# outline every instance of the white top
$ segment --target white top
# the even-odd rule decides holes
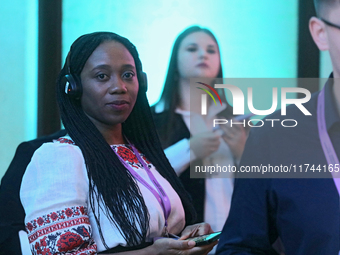
[[[70,252],[66,254],[77,254],[83,252],[94,252],[92,254],[106,250],[101,240],[96,222],[89,203],[89,181],[82,153],[78,146],[73,145],[69,137],[65,137],[51,143],[45,143],[35,152],[30,163],[27,168],[22,181],[20,193],[21,201],[26,213],[25,222],[31,249],[33,251],[48,249],[53,254],[57,252]],[[167,180],[162,177],[151,163],[141,154],[143,158],[160,184],[168,195],[171,202],[171,211],[168,221],[169,232],[177,234],[185,227],[185,216],[183,207],[179,197]],[[137,182],[150,215],[150,225],[146,242],[150,241],[155,237],[161,236],[165,221],[162,208],[152,193],[142,184]],[[101,228],[106,244],[111,248],[121,245],[126,247],[126,242],[115,226],[110,223],[103,210],[96,206],[95,211],[100,210],[100,218]],[[157,190],[136,158],[131,149],[124,145],[112,146],[124,160],[134,168],[137,173],[153,187]],[[97,200],[93,203],[97,206]]]
[[[229,213],[233,189],[233,185],[234,181],[232,173],[214,173],[211,178],[205,178],[205,197],[204,220],[205,222],[209,223],[214,231],[221,231],[224,225]],[[203,119],[202,115],[192,112],[177,109],[176,112],[182,115],[182,117],[187,127],[192,135],[213,130],[212,123],[217,114],[225,109],[227,105],[217,106],[213,104],[209,107],[207,117]],[[176,172],[179,176],[188,167],[190,162],[196,159],[196,157],[190,148],[189,139],[183,139],[166,149],[165,148],[165,153]],[[234,161],[232,153],[227,143],[220,137],[220,144],[219,149],[203,160],[204,165],[234,166]]]

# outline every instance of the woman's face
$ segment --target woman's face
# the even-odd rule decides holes
[[[181,78],[198,78],[196,77],[215,78],[219,72],[220,66],[220,56],[217,44],[209,35],[203,32],[194,32],[185,37],[181,43],[179,47],[178,54],[178,68],[179,74]]]
[[[125,121],[131,112],[135,104],[139,87],[134,59],[128,50],[121,43],[114,41],[108,41],[102,43],[96,48],[88,59],[80,75],[83,88],[83,93],[81,99],[81,106],[85,113],[96,126],[97,128],[104,127],[112,127]]]

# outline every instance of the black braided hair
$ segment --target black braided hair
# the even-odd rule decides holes
[[[82,152],[84,157],[89,179],[89,190],[90,206],[94,213],[96,222],[104,245],[108,249],[101,230],[99,209],[95,210],[95,202],[100,209],[100,201],[104,204],[103,210],[113,225],[117,227],[129,246],[137,245],[144,242],[149,228],[149,213],[136,181],[130,173],[122,164],[103,136],[82,110],[80,100],[69,96],[65,92],[65,81],[64,76],[70,72],[77,82],[80,83],[80,74],[87,60],[95,49],[102,43],[108,41],[115,41],[124,45],[133,57],[135,62],[139,84],[143,81],[141,76],[142,66],[135,46],[127,39],[111,32],[96,32],[81,36],[72,44],[69,55],[63,68],[59,74],[57,82],[57,99],[63,124],[69,135]],[[122,125],[123,134],[151,161],[161,175],[169,182],[180,197],[186,213],[186,221],[194,221],[195,213],[188,196],[166,157],[161,147],[151,115],[149,104],[145,92],[139,89],[135,105],[130,115]]]

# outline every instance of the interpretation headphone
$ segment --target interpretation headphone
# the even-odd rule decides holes
[[[81,97],[82,93],[82,85],[80,79],[77,75],[72,75],[70,69],[70,59],[71,51],[70,51],[67,56],[65,65],[66,63],[68,73],[63,78],[65,85],[65,93],[69,96],[73,98],[78,99]],[[147,92],[147,77],[146,73],[142,71],[142,66],[139,71],[137,69],[138,77],[140,77],[139,82],[139,90],[142,90],[143,93]]]

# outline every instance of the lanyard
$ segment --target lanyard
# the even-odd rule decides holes
[[[142,165],[144,169],[147,173],[150,179],[158,190],[158,192],[148,183],[128,164],[119,156],[117,152],[113,149],[116,154],[121,162],[137,180],[141,183],[152,192],[153,195],[155,196],[162,208],[165,220],[165,234],[167,234],[167,227],[168,225],[167,220],[170,214],[171,210],[171,204],[169,198],[164,190],[150,170],[147,166],[144,161],[141,157],[137,150],[134,146],[130,144],[131,148],[132,148],[134,153],[139,161]]]
[[[325,117],[325,91],[324,93],[325,88],[323,88],[320,92],[318,97],[317,112],[317,119],[319,136],[323,151],[325,155],[328,165],[333,164],[333,166],[337,163],[339,167],[339,160],[337,156],[329,136],[327,132]],[[332,176],[338,192],[340,196],[340,173],[332,171]]]

